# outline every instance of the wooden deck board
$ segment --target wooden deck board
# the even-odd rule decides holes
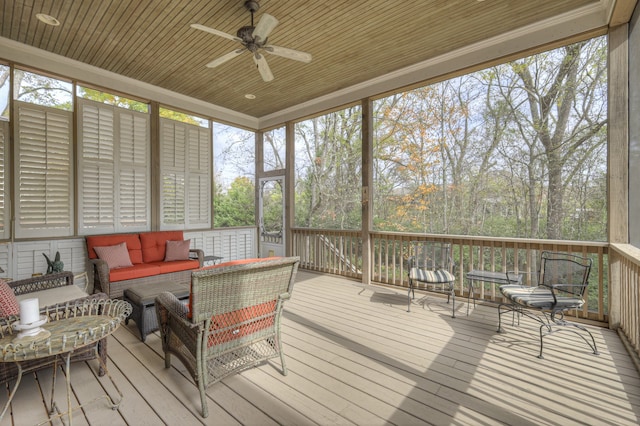
[[[198,390],[180,362],[174,358],[172,368],[165,369],[158,332],[148,335],[146,343],[140,342],[134,322],[118,330],[109,340],[109,370],[125,397],[118,411],[111,410],[103,399],[74,412],[74,424],[104,425],[137,424],[295,425],[516,424],[520,425],[591,424],[635,425],[640,423],[640,378],[615,331],[591,326],[601,355],[592,355],[584,342],[571,333],[558,333],[545,338],[545,359],[538,359],[538,325],[526,319],[517,327],[505,316],[504,333],[496,333],[497,313],[495,306],[478,304],[466,317],[466,299],[456,299],[457,318],[451,319],[451,305],[436,295],[417,294],[410,312],[406,312],[406,291],[393,289],[362,286],[344,278],[300,271],[292,299],[284,305],[283,338],[289,375],[283,377],[278,359],[226,379],[207,390],[210,417],[202,419]],[[46,417],[43,400],[49,396],[51,374],[49,370],[25,375],[12,406],[15,424],[34,424]],[[115,397],[115,391],[106,377],[96,377],[97,360],[72,365],[73,398],[83,403],[106,391]],[[59,406],[66,401],[64,386],[55,390]],[[6,415],[0,425],[11,425],[11,415]],[[5,385],[0,404],[8,399]],[[60,374],[58,385],[65,382]]]

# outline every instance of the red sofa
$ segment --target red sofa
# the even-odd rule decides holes
[[[88,257],[94,268],[94,292],[104,292],[111,298],[121,298],[125,289],[143,283],[169,281],[184,283],[187,287],[191,280],[191,271],[202,267],[204,254],[201,249],[189,249],[191,259],[164,261],[167,241],[184,241],[183,231],[158,231],[132,234],[116,234],[85,236]],[[132,266],[110,269],[106,261],[99,258],[95,250],[96,247],[114,246],[125,242]]]

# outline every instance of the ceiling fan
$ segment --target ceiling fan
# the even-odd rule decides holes
[[[241,27],[237,32],[236,36],[205,26],[198,24],[191,24],[192,28],[200,30],[232,40],[240,42],[243,47],[230,52],[206,64],[207,67],[212,68],[216,67],[232,59],[246,51],[251,52],[253,59],[262,78],[266,82],[272,81],[274,77],[264,56],[262,51],[282,57],[299,61],[306,63],[310,62],[312,58],[311,54],[291,49],[268,44],[268,37],[279,22],[275,17],[267,14],[263,14],[257,25],[254,26],[254,13],[259,9],[259,5],[258,1],[252,0],[246,0],[244,6],[251,12],[251,25]]]

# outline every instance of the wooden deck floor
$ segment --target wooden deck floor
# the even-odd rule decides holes
[[[538,359],[537,326],[525,320],[519,328],[506,326],[507,333],[496,334],[497,312],[493,306],[478,306],[466,317],[466,299],[457,304],[458,317],[452,320],[446,300],[429,294],[423,307],[417,303],[406,313],[406,292],[385,289],[375,292],[368,288],[360,294],[360,284],[333,276],[299,272],[292,300],[285,305],[283,332],[289,375],[281,376],[278,362],[266,364],[229,378],[209,388],[209,418],[201,418],[198,392],[178,360],[172,369],[165,369],[157,332],[141,343],[133,322],[117,331],[108,341],[109,370],[125,397],[118,411],[111,410],[103,399],[74,412],[74,425],[185,425],[200,424],[223,425],[382,425],[447,424],[470,425],[549,425],[553,424],[634,425],[640,424],[640,378],[617,335],[610,330],[593,327],[601,355],[593,356],[584,343],[570,333],[560,333],[545,339],[545,360]],[[26,375],[13,403],[11,415],[6,415],[0,425],[32,425],[46,417],[43,401],[50,389],[51,371]],[[109,381],[95,376],[96,362],[73,364],[72,373],[73,400],[83,402],[97,397],[104,388],[115,395]],[[63,380],[56,395],[61,406],[67,403]],[[0,403],[4,404],[8,394],[3,390]]]

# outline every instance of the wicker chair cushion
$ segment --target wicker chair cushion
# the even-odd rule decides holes
[[[531,287],[516,285],[504,285],[500,287],[501,293],[507,298],[517,303],[531,308],[540,309],[547,309],[562,310],[566,309],[579,308],[585,303],[581,298],[556,296],[557,302],[554,306],[554,298],[551,291],[548,287]]]
[[[17,299],[12,288],[2,279],[0,279],[0,317],[6,317],[12,315],[19,315],[19,304]]]
[[[215,265],[208,266],[201,269],[205,270],[214,269],[236,265],[246,264],[266,260],[263,258],[250,258],[246,259],[242,259],[230,261],[222,263]],[[187,318],[192,319],[192,305],[191,294],[192,288],[190,291],[188,306]]]
[[[171,261],[184,260],[188,260],[189,256],[190,240],[181,240],[177,241],[169,240],[166,243],[165,257],[164,260],[166,262]]]
[[[208,336],[208,348],[261,330],[274,325],[274,316],[268,314],[274,314],[276,306],[276,300],[267,302],[228,313],[212,316],[211,324]]]
[[[99,258],[107,262],[109,269],[115,269],[133,266],[129,254],[126,243],[124,242],[111,246],[93,247]]]
[[[75,285],[63,285],[63,286],[41,290],[29,293],[24,293],[15,297],[19,301],[26,299],[35,297],[38,298],[40,308],[83,298],[88,296],[87,293]]]

